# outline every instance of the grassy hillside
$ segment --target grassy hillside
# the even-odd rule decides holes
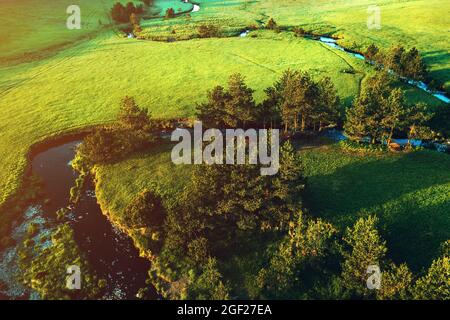
[[[216,0],[197,0],[201,7],[200,12],[192,15],[190,20],[183,19],[165,21],[151,20],[143,23],[146,33],[154,36],[170,34],[174,29],[177,34],[194,32],[192,24],[198,24],[211,23],[221,27],[223,32],[240,30],[246,27],[267,22],[269,17],[273,17],[279,25],[288,26],[300,26],[308,31],[324,34],[331,34],[341,38],[340,43],[344,46],[358,50],[364,50],[369,44],[374,43],[383,48],[388,48],[393,45],[400,44],[408,48],[416,46],[424,56],[427,63],[431,68],[431,76],[445,84],[446,88],[450,89],[450,78],[448,72],[450,66],[447,15],[450,11],[450,2],[443,0],[384,0],[375,2],[368,0],[270,0],[258,1],[240,0],[236,1]],[[381,11],[381,30],[367,29],[368,7],[377,4]]]
[[[309,70],[316,76],[330,76],[337,86],[341,97],[347,105],[358,92],[361,81],[370,70],[361,62],[315,41],[297,39],[290,34],[259,31],[256,38],[201,39],[172,43],[163,43],[121,38],[101,26],[108,21],[106,14],[114,0],[90,1],[84,0],[78,1],[82,11],[82,30],[69,30],[65,28],[67,1],[1,0],[0,13],[6,22],[0,36],[2,47],[0,57],[0,152],[3,156],[0,160],[0,205],[17,189],[25,166],[25,155],[31,145],[50,135],[92,124],[104,123],[114,118],[121,96],[133,94],[141,105],[149,107],[155,117],[192,117],[195,104],[203,100],[205,91],[215,85],[224,83],[230,73],[241,72],[247,79],[249,85],[256,89],[256,98],[261,101],[264,90],[288,67]],[[266,21],[272,15],[281,25],[301,25],[307,30],[329,32],[344,36],[344,41],[355,41],[364,45],[373,40],[384,47],[397,42],[409,46],[416,45],[425,52],[428,62],[433,63],[433,74],[443,79],[448,77],[448,44],[444,40],[446,28],[442,12],[448,9],[449,3],[441,0],[423,1],[382,1],[383,27],[372,35],[365,27],[366,11],[369,2],[364,0],[314,1],[273,0],[261,1],[240,1],[197,0],[202,9],[190,15],[193,23],[213,22],[234,30]],[[150,20],[144,23],[145,32],[163,32],[168,25],[183,29],[186,21],[184,16],[169,20]],[[410,89],[412,99],[435,103],[435,99],[418,90]],[[180,2],[158,0],[156,5],[162,10],[173,5],[185,6]],[[348,74],[341,71],[355,68],[356,74]]]

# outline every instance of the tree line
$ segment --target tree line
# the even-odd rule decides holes
[[[132,2],[128,2],[125,6],[121,3],[120,2],[116,2],[113,6],[111,10],[111,16],[113,20],[117,23],[130,23],[132,15],[139,15],[143,13],[144,13],[144,7],[142,4],[137,6]]]
[[[153,134],[155,127],[151,120],[151,116],[147,108],[140,108],[133,97],[126,96],[122,99],[120,108],[115,121],[113,124],[96,128],[88,135],[84,138],[83,143],[77,148],[77,163],[80,169],[83,167],[91,167],[97,164],[105,164],[115,162],[127,157],[136,152],[146,149],[157,141],[157,137]]]
[[[256,103],[253,96],[254,90],[247,85],[242,75],[237,73],[230,76],[227,89],[221,86],[217,86],[207,92],[207,102],[199,104],[197,108],[197,117],[206,127],[223,128],[231,127],[236,128],[258,127],[283,128],[285,133],[309,130],[320,131],[324,126],[337,123],[339,119],[339,109],[340,101],[333,83],[328,77],[315,81],[309,73],[305,71],[286,70],[275,84],[265,90],[266,97],[260,104]]]
[[[368,46],[364,55],[370,61],[390,70],[401,77],[417,80],[426,80],[428,76],[428,69],[417,48],[413,47],[409,50],[407,50],[403,47],[398,45],[392,47],[388,50],[384,52],[374,44]]]
[[[346,134],[354,140],[360,140],[364,138],[369,138],[372,144],[379,143],[386,143],[389,145],[395,133],[400,132],[406,132],[408,140],[432,138],[434,134],[429,125],[429,120],[434,116],[429,107],[423,103],[409,104],[406,101],[403,90],[397,87],[392,77],[388,73],[384,72],[368,78],[362,89],[360,94],[354,101],[352,106],[347,109],[344,127]]]

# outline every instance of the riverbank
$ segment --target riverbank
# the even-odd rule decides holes
[[[14,223],[10,235],[15,240],[0,252],[2,257],[0,267],[2,274],[0,278],[0,292],[10,299],[39,298],[43,295],[58,296],[46,290],[48,286],[56,286],[61,292],[61,298],[72,296],[69,290],[65,293],[65,282],[52,283],[61,276],[62,282],[66,274],[65,264],[71,265],[78,261],[78,256],[83,257],[80,261],[83,265],[83,277],[88,276],[86,269],[90,269],[95,277],[91,276],[84,281],[101,281],[101,291],[92,290],[92,295],[81,296],[78,298],[126,299],[135,299],[138,293],[142,295],[141,288],[146,288],[145,297],[155,297],[152,291],[145,282],[150,264],[146,259],[141,259],[129,238],[107,220],[98,206],[94,191],[88,182],[82,190],[79,200],[74,204],[69,201],[69,192],[77,177],[71,166],[80,133],[51,140],[51,145],[39,146],[40,150],[33,150],[32,165],[32,173],[40,178],[42,194],[31,202]],[[70,229],[71,237],[67,241],[73,242],[80,254],[55,242],[53,235],[60,227]],[[22,277],[17,273],[21,268],[52,276],[30,283],[37,292],[30,291],[30,285],[21,283]],[[60,265],[51,266],[52,261],[47,259],[45,250],[53,245],[59,253]],[[29,246],[30,240],[37,245],[27,255],[37,257],[24,260],[23,253]],[[62,255],[69,260],[60,261]],[[33,230],[31,240],[29,230]]]

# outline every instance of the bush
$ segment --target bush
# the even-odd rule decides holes
[[[152,192],[148,190],[144,190],[139,194],[136,197],[127,207],[124,214],[123,221],[128,227],[133,228],[141,228],[148,227],[154,230],[161,226],[165,219],[166,214],[160,197]]]
[[[306,32],[303,28],[299,27],[294,27],[293,32],[294,32],[296,36],[301,37],[303,37],[306,33]]]
[[[206,38],[219,37],[220,35],[220,33],[219,28],[213,25],[200,25],[198,29],[199,35],[202,38]]]
[[[278,30],[278,26],[274,19],[272,18],[270,18],[266,25],[266,28],[270,30]]]
[[[387,151],[387,147],[385,145],[377,144],[369,144],[362,142],[355,141],[349,140],[343,140],[338,143],[342,150],[343,150],[350,153],[365,153],[374,154]]]

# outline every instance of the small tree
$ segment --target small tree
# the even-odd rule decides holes
[[[125,96],[122,100],[120,109],[118,115],[118,124],[124,128],[137,129],[149,129],[150,125],[150,118],[149,114],[148,109],[144,108],[140,108],[133,97]]]
[[[383,259],[387,251],[385,243],[381,238],[376,228],[377,218],[374,216],[369,216],[366,218],[360,218],[352,228],[347,228],[346,232],[343,238],[344,243],[346,247],[343,251],[344,261],[342,265],[342,274],[343,286],[358,296],[370,296],[374,294],[366,288],[367,275],[367,268],[371,265],[376,265],[380,266]]]
[[[175,12],[173,8],[169,8],[166,10],[165,17],[167,19],[174,18],[176,16]]]
[[[402,264],[399,266],[394,265],[396,264],[391,263],[387,268],[387,270],[383,270],[382,275],[382,280],[380,288],[377,290],[376,295],[377,299],[384,300],[405,300],[410,298],[410,287],[411,289],[413,275],[406,264]]]
[[[443,254],[443,256],[436,259],[432,263],[426,275],[423,276],[417,280],[415,285],[413,288],[413,296],[415,299],[426,300],[450,300],[450,258],[448,254]]]
[[[391,142],[394,130],[398,129],[402,129],[406,123],[407,111],[402,90],[396,87],[391,93],[388,98],[386,102],[382,104],[382,116],[380,124],[383,128],[383,134],[387,144],[389,146]]]
[[[301,37],[303,37],[306,33],[306,32],[303,28],[299,27],[295,27],[293,28],[293,32],[294,32],[296,36]]]
[[[418,50],[414,47],[407,52],[403,54],[402,60],[404,76],[414,79],[419,80],[424,80],[427,76],[428,73],[426,64],[425,64],[420,55]]]
[[[405,124],[408,129],[408,147],[411,147],[411,140],[419,138],[420,139],[431,138],[431,129],[427,126],[427,122],[433,117],[433,113],[429,109],[427,105],[423,103],[418,103],[413,105],[409,106],[407,113]]]
[[[130,17],[130,21],[133,27],[133,31],[135,35],[136,34],[142,31],[142,29],[140,25],[140,20],[138,16],[134,13],[132,13]]]
[[[218,37],[220,34],[219,28],[211,24],[203,24],[198,27],[198,30],[200,38],[205,38]]]
[[[278,25],[277,24],[273,18],[270,18],[267,23],[266,26],[267,29],[272,30],[276,30],[278,29]]]

